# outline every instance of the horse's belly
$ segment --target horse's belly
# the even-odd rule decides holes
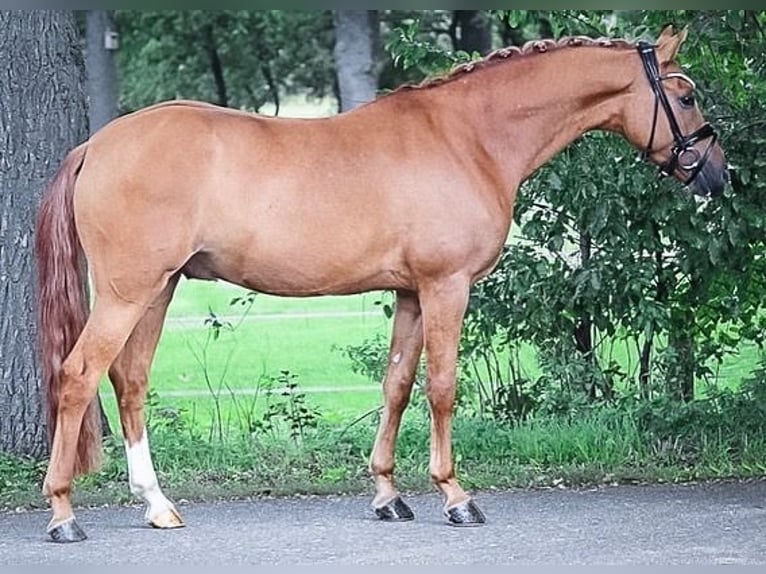
[[[208,280],[221,279],[260,292],[284,296],[303,296],[357,293],[376,290],[411,288],[411,280],[403,265],[393,263],[389,257],[376,258],[360,257],[346,258],[307,249],[299,252],[277,256],[263,253],[246,253],[228,254],[224,252],[200,251],[189,260],[182,270],[187,277]]]

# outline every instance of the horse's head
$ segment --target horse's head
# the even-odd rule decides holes
[[[624,113],[624,133],[631,142],[644,152],[644,157],[658,165],[662,175],[672,175],[685,184],[691,184],[697,195],[716,196],[721,194],[728,179],[727,163],[722,149],[718,143],[716,133],[703,117],[695,99],[695,84],[680,68],[674,60],[687,34],[687,30],[675,34],[672,26],[666,26],[655,43],[639,42],[637,47],[642,63],[640,77],[633,83]]]

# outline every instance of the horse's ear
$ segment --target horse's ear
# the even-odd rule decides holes
[[[688,33],[688,28],[686,27],[676,34],[672,25],[666,25],[662,30],[656,42],[657,48],[657,52],[660,63],[664,64],[674,60],[678,54],[681,44],[686,40]]]

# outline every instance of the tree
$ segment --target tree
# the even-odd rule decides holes
[[[94,133],[117,116],[117,106],[118,90],[116,65],[114,59],[114,53],[117,48],[117,38],[113,12],[105,10],[89,10],[86,14],[86,66],[88,82],[90,134]]]
[[[616,387],[621,394],[689,401],[698,394],[698,380],[715,381],[715,363],[745,340],[763,344],[764,266],[763,257],[766,211],[764,162],[761,158],[766,118],[761,103],[766,95],[766,67],[757,55],[764,50],[766,15],[762,12],[636,11],[628,13],[565,11],[558,13],[513,12],[507,15],[508,29],[539,31],[543,23],[558,35],[582,33],[632,37],[651,35],[668,21],[689,26],[689,37],[679,58],[696,82],[704,114],[719,130],[732,170],[732,193],[700,206],[674,182],[657,183],[652,168],[629,165],[637,154],[625,144],[603,134],[590,134],[554,159],[522,188],[514,216],[522,238],[506,252],[495,274],[474,293],[472,313],[468,316],[469,351],[480,357],[475,341],[530,342],[536,346],[544,382],[550,389],[587,399],[609,399]]]
[[[333,86],[332,52],[332,20],[330,11],[301,12],[270,10],[248,11],[207,11],[190,10],[153,12],[117,11],[116,17],[120,33],[120,49],[117,55],[120,83],[120,112],[127,112],[168,99],[196,99],[256,111],[269,102],[273,102],[278,111],[281,96],[287,93],[300,93],[323,98]]]
[[[0,178],[0,312],[3,318],[0,323],[0,452],[41,457],[47,450],[44,408],[40,390],[40,374],[36,358],[35,269],[32,248],[34,242],[32,237],[37,206],[48,181],[68,151],[87,137],[87,123],[84,66],[73,13],[69,11],[0,11],[0,68],[2,76],[0,83]]]
[[[338,10],[333,12],[336,38],[334,50],[337,74],[340,105],[340,111],[346,111],[375,99],[378,86],[378,76],[376,54],[379,32],[379,25],[377,11],[371,10]]]
[[[450,27],[450,34],[454,49],[464,51],[470,54],[476,52],[485,56],[492,48],[492,19],[486,10],[453,10],[453,22]]]

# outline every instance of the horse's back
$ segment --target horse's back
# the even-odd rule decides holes
[[[365,282],[390,283],[379,267],[400,266],[395,228],[387,214],[394,199],[369,181],[356,185],[363,166],[354,161],[359,152],[344,144],[353,128],[335,129],[332,120],[277,120],[200,103],[173,103],[154,106],[113,122],[92,138],[76,192],[78,216],[83,225],[83,243],[90,257],[116,250],[160,254],[164,267],[186,268],[188,274],[205,278],[220,277],[266,291],[297,295],[314,293],[360,290]]]

